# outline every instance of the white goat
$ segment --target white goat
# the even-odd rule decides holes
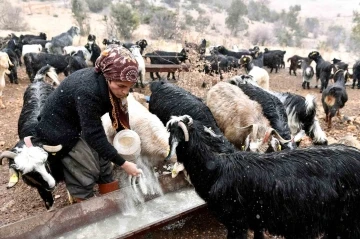
[[[252,62],[252,57],[248,55],[243,55],[245,56],[242,56],[240,60],[239,59],[240,65],[244,66],[247,73],[247,74],[252,76],[252,80],[256,82],[260,87],[266,90],[269,90],[269,76],[268,72],[264,69],[254,65]]]
[[[132,130],[136,132],[139,136],[141,141],[141,155],[147,157],[151,166],[156,166],[160,163],[165,159],[169,152],[169,145],[168,140],[169,134],[163,124],[157,116],[149,112],[142,104],[135,100],[132,94],[129,94],[128,99],[129,114],[130,126]],[[103,126],[109,142],[113,142],[114,137],[116,133],[111,124],[111,120],[108,114],[105,114],[102,118]]]
[[[7,69],[11,66],[13,66],[13,65],[9,58],[8,54],[4,52],[0,52],[0,108],[4,110],[5,106],[3,103],[2,98],[2,93],[5,87],[5,74],[10,74],[10,71]]]
[[[138,63],[138,72],[140,79],[140,83],[142,88],[144,87],[143,82],[143,81],[145,78],[145,63],[143,58],[140,52],[141,49],[140,46],[136,45],[134,45],[130,47],[130,51],[131,51],[135,58]],[[135,84],[138,86],[138,83]]]
[[[261,105],[255,101],[253,101],[238,87],[225,82],[219,82],[208,91],[206,102],[212,113],[219,127],[222,131],[227,139],[237,147],[237,148],[245,150],[249,147],[251,151],[265,152],[270,146],[274,152],[279,150],[280,141],[284,141],[270,125],[270,123],[263,114]]]
[[[22,50],[22,56],[23,56],[27,53],[38,53],[42,52],[42,46],[39,44],[35,44],[31,45],[23,45]]]

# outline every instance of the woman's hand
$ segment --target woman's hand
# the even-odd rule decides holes
[[[139,169],[138,169],[136,164],[128,161],[124,161],[126,162],[120,167],[123,168],[125,170],[128,175],[133,176],[140,176],[140,175],[142,171]]]

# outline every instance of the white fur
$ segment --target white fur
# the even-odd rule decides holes
[[[142,104],[135,100],[131,93],[128,97],[129,116],[130,124],[131,129],[135,131],[139,135],[141,142],[141,153],[145,156],[151,161],[150,164],[154,166],[161,162],[165,159],[169,152],[169,146],[168,142],[169,134],[163,124],[157,116],[149,112]],[[116,133],[112,126],[110,117],[107,113],[101,118],[102,120],[103,126],[109,142],[113,142],[113,139]]]
[[[136,45],[134,45],[130,47],[130,50],[134,56],[138,64],[138,72],[140,79],[140,80],[142,83],[145,79],[145,63],[143,58],[140,52],[140,47]]]
[[[130,124],[131,129],[135,131],[140,136],[141,142],[141,150],[142,154],[152,158],[151,164],[155,165],[162,161],[168,155],[169,149],[169,145],[168,141],[169,137],[169,134],[163,124],[157,116],[151,113],[132,96],[132,94],[129,94],[128,99],[129,112]]]
[[[37,73],[34,78],[34,80],[43,80],[45,82],[46,75],[52,80],[54,84],[58,86],[60,83],[58,79],[58,76],[54,67],[50,67],[49,71],[48,72],[47,71],[45,75]]]
[[[16,157],[14,158],[15,164],[17,170],[21,171],[22,175],[33,171],[40,173],[43,178],[48,184],[50,188],[56,187],[55,186],[55,179],[46,171],[45,164],[47,160],[48,154],[46,151],[39,147],[26,147],[25,145],[21,148],[17,148],[18,153]]]
[[[264,69],[257,66],[253,66],[253,67],[248,73],[248,75],[251,75],[253,80],[254,81],[262,88],[266,90],[269,90],[269,76],[268,72]]]
[[[10,74],[8,68],[13,65],[9,58],[7,53],[3,52],[0,52],[0,108],[5,108],[5,106],[2,101],[2,97],[3,91],[5,87],[5,74]]]
[[[316,107],[315,104],[315,96],[313,95],[308,94],[308,96],[307,94],[305,98],[306,112],[307,114]]]
[[[28,45],[23,45],[22,50],[22,56],[23,56],[27,53],[38,53],[42,52],[42,46],[39,44],[26,44]]]
[[[92,53],[91,53],[83,46],[65,46],[63,49],[63,53],[64,55],[68,54],[72,54],[70,53],[75,52],[82,51],[87,65],[91,65],[92,67],[93,63],[90,60]]]
[[[325,133],[322,129],[318,120],[317,117],[315,117],[314,122],[310,129],[310,131],[313,131],[314,135],[313,141],[316,142],[323,142],[327,141],[327,138]]]

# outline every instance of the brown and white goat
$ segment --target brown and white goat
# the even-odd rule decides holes
[[[242,90],[235,86],[225,82],[220,82],[211,88],[208,93],[206,102],[212,113],[219,127],[222,131],[227,139],[238,148],[244,150],[249,149],[252,151],[257,151],[264,152],[268,150],[273,151],[277,151],[282,147],[279,147],[280,143],[285,143],[285,141],[270,125],[270,123],[262,113],[262,108],[260,104],[255,101],[252,101]]]
[[[2,100],[2,94],[5,87],[5,74],[10,74],[9,67],[13,65],[9,58],[8,54],[4,52],[0,52],[0,108],[4,110],[5,106]]]

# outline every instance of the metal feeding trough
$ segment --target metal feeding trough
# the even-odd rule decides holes
[[[123,238],[132,237],[136,235],[153,229],[195,212],[205,207],[205,202],[197,196],[193,188],[185,181],[183,176],[181,175],[173,179],[170,174],[157,177],[163,192],[163,195],[153,195],[142,202],[131,207],[126,204],[128,195],[135,189],[131,186],[122,188],[114,192],[99,197],[95,197],[77,204],[71,205],[54,211],[42,213],[36,216],[7,225],[0,228],[0,238],[44,239],[53,238],[69,239],[74,238],[90,238],[94,239],[119,238]]]

